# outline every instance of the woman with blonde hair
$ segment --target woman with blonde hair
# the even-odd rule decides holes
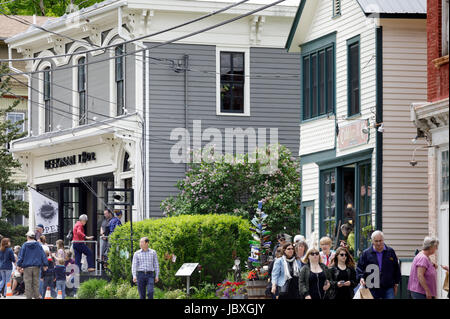
[[[315,247],[309,249],[302,261],[304,265],[301,269],[299,277],[299,292],[301,297],[305,299],[331,299],[330,286],[331,288],[331,276],[326,265],[322,263],[321,257],[319,252]]]
[[[66,256],[64,245],[64,241],[60,239],[56,241],[56,248],[57,250],[56,254],[52,254],[56,261],[56,259],[61,259],[65,260],[65,254]]]

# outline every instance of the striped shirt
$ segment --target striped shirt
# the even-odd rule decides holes
[[[156,251],[149,248],[147,251],[141,249],[135,252],[133,257],[132,266],[132,272],[133,278],[137,278],[137,271],[155,271],[155,278],[159,278],[159,266]]]

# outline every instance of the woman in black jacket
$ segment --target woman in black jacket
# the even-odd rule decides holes
[[[335,257],[331,260],[331,267],[330,271],[331,275],[331,286],[333,293],[334,299],[343,300],[348,300],[353,298],[354,294],[353,290],[357,285],[355,265],[354,261],[352,257],[347,248],[339,247],[336,251]]]
[[[328,268],[322,263],[319,251],[315,248],[310,248],[302,261],[304,264],[300,271],[299,280],[299,292],[301,297],[305,299],[332,299],[332,294],[330,289],[331,285],[331,276]]]

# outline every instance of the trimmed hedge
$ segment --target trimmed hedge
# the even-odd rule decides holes
[[[143,237],[148,237],[150,241],[149,247],[157,252],[160,269],[160,281],[157,286],[173,289],[185,287],[186,277],[174,277],[176,273],[183,263],[193,263],[198,262],[202,267],[201,275],[195,272],[191,279],[191,284],[197,280],[214,284],[222,281],[231,269],[234,263],[233,254],[242,261],[242,267],[248,256],[251,235],[249,222],[240,217],[225,215],[183,215],[181,216],[148,220],[133,223],[133,253],[129,253],[131,249],[129,240],[130,234],[130,224],[127,223],[115,230],[110,240],[111,245],[109,253],[109,267],[112,272],[112,278],[115,282],[121,279],[131,280],[131,265],[134,252],[140,249],[139,240]],[[176,263],[164,257],[172,254],[176,255]]]

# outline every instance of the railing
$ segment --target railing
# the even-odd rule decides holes
[[[99,274],[98,269],[98,264],[96,260],[97,260],[97,252],[98,254],[97,247],[98,241],[90,240],[74,240],[70,243],[94,243],[95,245],[95,253],[93,257],[95,265],[95,274],[97,275]],[[81,269],[80,270],[81,272]]]

